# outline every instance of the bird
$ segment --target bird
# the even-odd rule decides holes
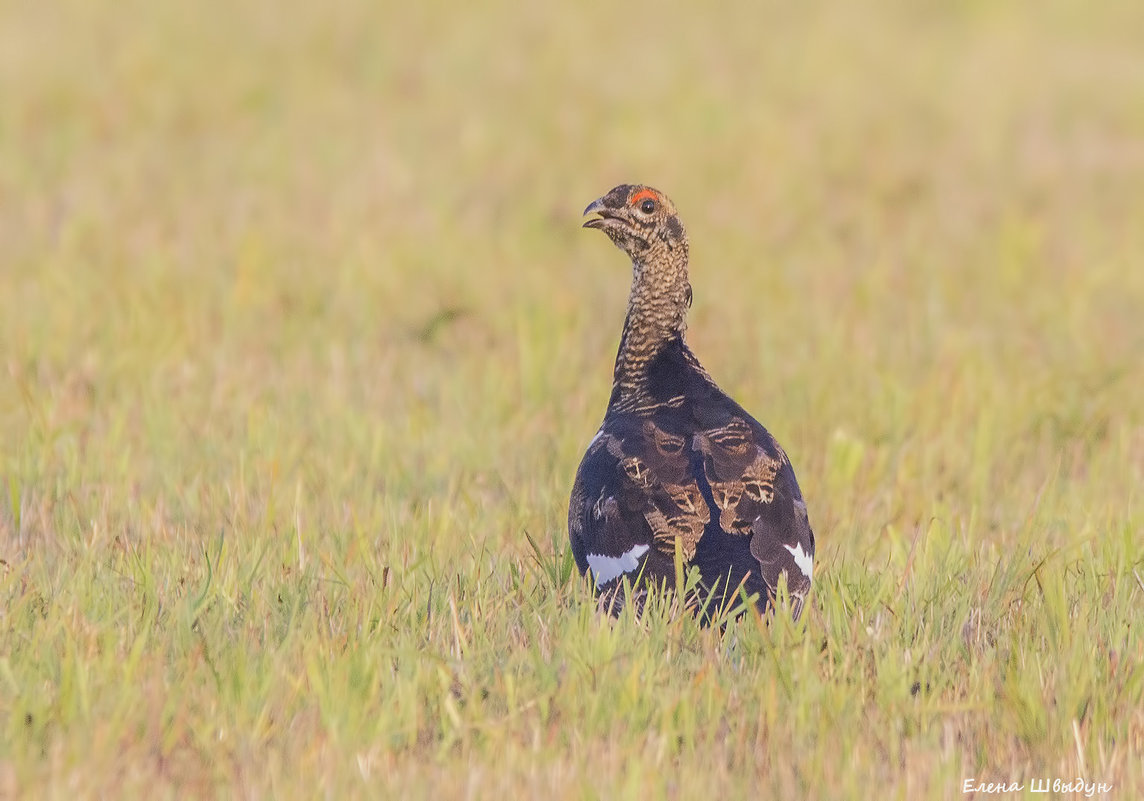
[[[640,611],[653,588],[676,589],[678,562],[686,573],[698,567],[699,578],[685,601],[708,621],[733,608],[740,614],[751,606],[738,601],[751,598],[761,615],[776,608],[777,591],[784,573],[792,617],[799,618],[812,582],[815,541],[806,506],[789,457],[773,436],[715,383],[685,342],[686,320],[693,296],[688,274],[689,240],[673,202],[661,192],[644,184],[621,184],[586,206],[584,228],[600,230],[632,260],[633,278],[614,367],[611,394],[603,420],[578,466],[569,502],[568,525],[571,550],[580,574],[591,579],[601,607],[617,615],[629,598]]]

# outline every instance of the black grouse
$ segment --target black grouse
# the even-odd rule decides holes
[[[649,585],[676,586],[676,548],[686,571],[697,565],[700,574],[699,595],[688,600],[704,606],[707,617],[734,603],[741,591],[756,596],[758,610],[764,613],[773,602],[783,572],[796,619],[811,585],[815,541],[800,489],[788,457],[770,433],[718,387],[685,343],[686,314],[693,297],[688,278],[689,243],[673,203],[659,191],[643,185],[620,185],[589,205],[584,213],[594,215],[583,227],[601,230],[632,259],[633,281],[614,369],[614,385],[603,422],[579,465],[570,500],[569,531],[572,550],[581,574],[590,572],[603,604],[614,612],[623,605],[622,580],[631,580],[634,600],[641,605]]]

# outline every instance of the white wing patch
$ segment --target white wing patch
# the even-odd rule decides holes
[[[600,428],[596,433],[593,438],[590,442],[588,446],[589,451],[597,442],[604,434],[604,428],[602,424]]]
[[[619,556],[612,556],[596,554],[586,554],[587,561],[595,579],[597,589],[620,575],[633,571],[638,567],[640,557],[649,550],[649,545],[643,544],[638,544]]]
[[[805,552],[802,547],[801,543],[794,546],[787,545],[783,545],[792,555],[796,564],[804,574],[808,580],[812,578],[813,568],[813,556]]]

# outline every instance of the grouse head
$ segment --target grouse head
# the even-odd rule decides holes
[[[688,244],[684,228],[671,201],[662,193],[648,186],[624,184],[616,187],[600,198],[590,203],[583,213],[598,215],[585,222],[583,227],[600,229],[636,262],[642,263],[657,257],[686,256]]]

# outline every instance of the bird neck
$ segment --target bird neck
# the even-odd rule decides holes
[[[654,253],[643,259],[633,259],[633,280],[626,317],[615,364],[614,382],[621,394],[639,394],[645,387],[649,366],[670,342],[683,339],[686,329],[686,316],[692,297],[687,268],[688,260],[687,246]]]

